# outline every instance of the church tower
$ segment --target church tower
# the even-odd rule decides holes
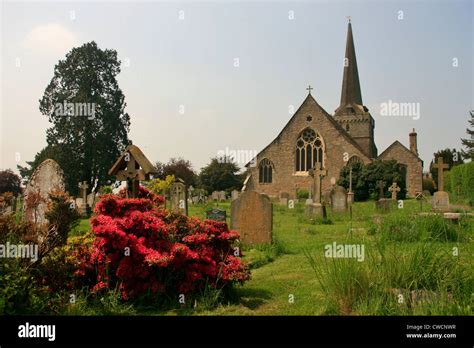
[[[374,130],[375,122],[369,112],[368,108],[363,105],[360,86],[356,57],[351,23],[349,19],[348,26],[342,86],[340,106],[335,111],[334,118],[361,147],[369,158],[377,158],[377,149],[374,140]]]

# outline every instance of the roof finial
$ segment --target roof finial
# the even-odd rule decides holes
[[[310,94],[311,94],[311,90],[314,89],[309,85],[307,89],[309,93]]]
[[[346,16],[346,17],[348,21],[348,23],[351,23],[351,16]]]

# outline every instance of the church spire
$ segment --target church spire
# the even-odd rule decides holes
[[[335,115],[354,113],[358,111],[365,111],[363,106],[358,71],[355,50],[353,38],[351,21],[349,16],[344,64],[343,79],[340,105],[336,111]]]

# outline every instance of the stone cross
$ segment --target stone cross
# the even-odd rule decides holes
[[[313,177],[314,181],[313,194],[313,199],[314,203],[321,203],[321,186],[322,178],[326,176],[327,174],[327,170],[325,169],[321,169],[321,163],[316,161],[315,166],[315,167],[310,170],[309,173],[311,177]]]
[[[449,168],[449,165],[443,163],[443,156],[442,158],[441,156],[437,158],[437,163],[433,165],[433,167],[438,169],[438,191],[444,191],[444,177],[443,170]]]
[[[307,89],[309,93],[310,94],[311,94],[311,90],[314,89],[309,85]]]
[[[397,193],[401,190],[398,186],[396,182],[392,182],[394,183],[389,187],[389,191],[390,191],[392,196],[391,199],[396,200],[397,197]]]
[[[386,182],[381,180],[380,179],[377,183],[377,188],[379,188],[379,199],[385,198],[384,197],[384,189]]]
[[[84,181],[78,185],[81,191],[81,193],[84,204],[87,204],[87,190],[89,187],[89,186],[87,182],[88,181]]]

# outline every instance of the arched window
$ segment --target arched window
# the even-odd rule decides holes
[[[362,161],[358,156],[354,155],[351,157],[350,158],[347,163],[348,166],[351,166],[357,163],[362,163]]]
[[[321,163],[321,167],[324,167],[323,158],[324,147],[322,139],[314,130],[308,128],[303,131],[299,137],[296,142],[295,165],[296,172],[306,172],[313,168],[314,164],[317,162]]]
[[[269,159],[265,158],[261,161],[260,160],[259,169],[259,183],[272,183],[273,165],[273,164]]]

